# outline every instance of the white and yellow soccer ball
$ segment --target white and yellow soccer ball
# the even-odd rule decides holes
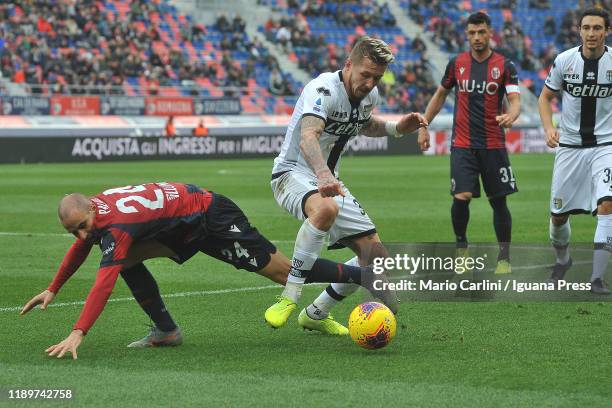
[[[376,349],[384,347],[390,343],[395,336],[396,328],[396,320],[394,315],[388,307],[378,302],[367,302],[359,305],[352,311],[349,317],[348,327],[350,336],[358,345],[367,349]]]

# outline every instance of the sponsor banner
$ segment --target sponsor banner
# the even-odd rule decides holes
[[[214,99],[210,98],[196,99],[194,105],[194,115],[222,115],[241,114],[241,106],[239,98],[218,98]]]
[[[2,115],[50,115],[50,102],[49,98],[45,97],[19,96],[2,97]]]
[[[284,139],[284,135],[243,136],[178,137],[171,138],[159,137],[86,137],[2,138],[3,148],[0,152],[0,163],[99,161],[178,159],[272,157],[279,153]],[[370,138],[360,136],[352,139],[348,144],[346,155],[365,155],[418,154],[417,146],[409,140],[389,138]]]
[[[191,115],[193,114],[193,98],[189,97],[146,97],[145,115],[164,116]]]
[[[524,128],[522,129],[512,129],[507,131],[506,136],[506,146],[509,153],[550,153],[555,151],[547,147],[545,143],[544,132],[542,128]],[[431,148],[424,154],[431,155],[445,155],[450,154],[450,140],[452,136],[452,130],[430,131],[430,140]]]
[[[513,129],[511,129],[506,132],[506,146],[509,153],[521,153],[522,150],[521,147],[522,131]]]
[[[145,97],[129,96],[110,96],[101,98],[101,115],[110,115],[141,116],[145,114]]]
[[[553,153],[555,150],[548,147],[545,142],[545,133],[542,127],[537,128],[523,129],[521,132],[521,152],[526,153]]]
[[[96,96],[51,96],[51,115],[100,115],[100,98]]]

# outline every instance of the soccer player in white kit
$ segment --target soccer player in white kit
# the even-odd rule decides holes
[[[275,303],[265,313],[266,321],[274,328],[283,326],[298,304],[303,284],[329,235],[330,248],[348,246],[357,256],[347,264],[365,266],[371,264],[374,258],[387,256],[373,223],[365,211],[348,189],[338,178],[340,156],[347,149],[349,140],[359,134],[372,137],[399,136],[415,131],[428,123],[421,114],[411,113],[403,116],[399,122],[387,122],[371,114],[378,101],[378,91],[376,86],[394,57],[388,45],[382,40],[364,36],[357,41],[341,71],[323,73],[305,86],[297,102],[279,155],[274,162],[271,186],[277,203],[303,223],[296,237],[291,270],[285,290]],[[349,331],[332,318],[328,311],[338,302],[357,289],[356,284],[330,284],[311,305],[300,312],[298,322],[302,327],[330,334],[344,335]],[[396,312],[397,305],[388,304]]]
[[[550,211],[550,239],[556,253],[556,261],[549,281],[555,283],[562,279],[572,263],[568,248],[571,232],[569,220],[570,214],[590,213],[598,215],[594,241],[593,269],[591,279],[591,292],[598,294],[610,294],[604,279],[612,244],[612,50],[604,44],[610,29],[610,18],[607,11],[593,8],[585,11],[580,18],[580,33],[583,44],[557,55],[539,98],[539,110],[545,133],[547,145],[552,148],[557,147],[552,177]],[[562,109],[560,126],[558,130],[552,124],[551,101],[558,92],[562,92]]]

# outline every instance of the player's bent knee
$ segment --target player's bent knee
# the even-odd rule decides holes
[[[368,236],[362,237],[347,244],[347,246],[357,254],[360,260],[360,264],[371,265],[376,258],[385,258],[389,256],[388,251],[380,240],[377,233],[375,233]]]
[[[598,205],[597,210],[597,214],[600,215],[608,215],[612,214],[612,201],[605,199]]]
[[[309,218],[314,226],[320,229],[325,230],[329,229],[335,220],[339,212],[339,206],[334,200],[330,198],[326,198],[317,203],[317,204],[309,214]]]
[[[472,194],[471,192],[461,192],[463,193],[458,193],[454,195],[454,198],[461,200],[467,201],[471,200],[473,195]]]

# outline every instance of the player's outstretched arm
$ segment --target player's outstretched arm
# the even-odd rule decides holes
[[[428,123],[431,123],[443,107],[446,99],[451,90],[439,85],[427,106],[424,116]],[[417,142],[422,151],[428,150],[430,146],[430,136],[427,128],[424,127],[419,129]]]
[[[552,109],[551,104],[552,100],[556,95],[556,93],[546,86],[544,86],[538,100],[539,113],[545,133],[545,142],[549,147],[554,148],[558,146],[559,138],[559,132],[554,126],[552,120]]]
[[[24,315],[36,306],[41,304],[40,310],[46,310],[46,308],[54,299],[55,295],[56,294],[48,290],[46,290],[35,296],[29,301],[25,305],[20,312],[20,315]]]
[[[422,114],[413,112],[405,115],[402,118],[399,122],[385,121],[375,116],[371,116],[362,129],[362,134],[369,137],[382,137],[389,136],[400,137],[405,134],[410,133],[422,127],[426,127],[428,123]]]
[[[302,154],[306,161],[317,176],[319,193],[324,197],[333,197],[337,195],[344,195],[339,181],[335,178],[324,159],[319,144],[319,139],[324,129],[325,123],[321,118],[312,115],[302,116],[301,125],[301,138],[300,147]]]
[[[500,127],[507,128],[511,128],[513,124],[518,118],[520,114],[521,109],[520,100],[520,94],[516,93],[511,93],[513,94],[508,95],[508,99],[509,105],[508,112],[504,114],[496,116],[496,120]]]
[[[45,351],[50,357],[54,357],[61,358],[69,351],[72,355],[72,359],[77,359],[77,349],[82,341],[84,335],[82,331],[78,329],[72,331],[70,335],[60,343],[48,347]]]

